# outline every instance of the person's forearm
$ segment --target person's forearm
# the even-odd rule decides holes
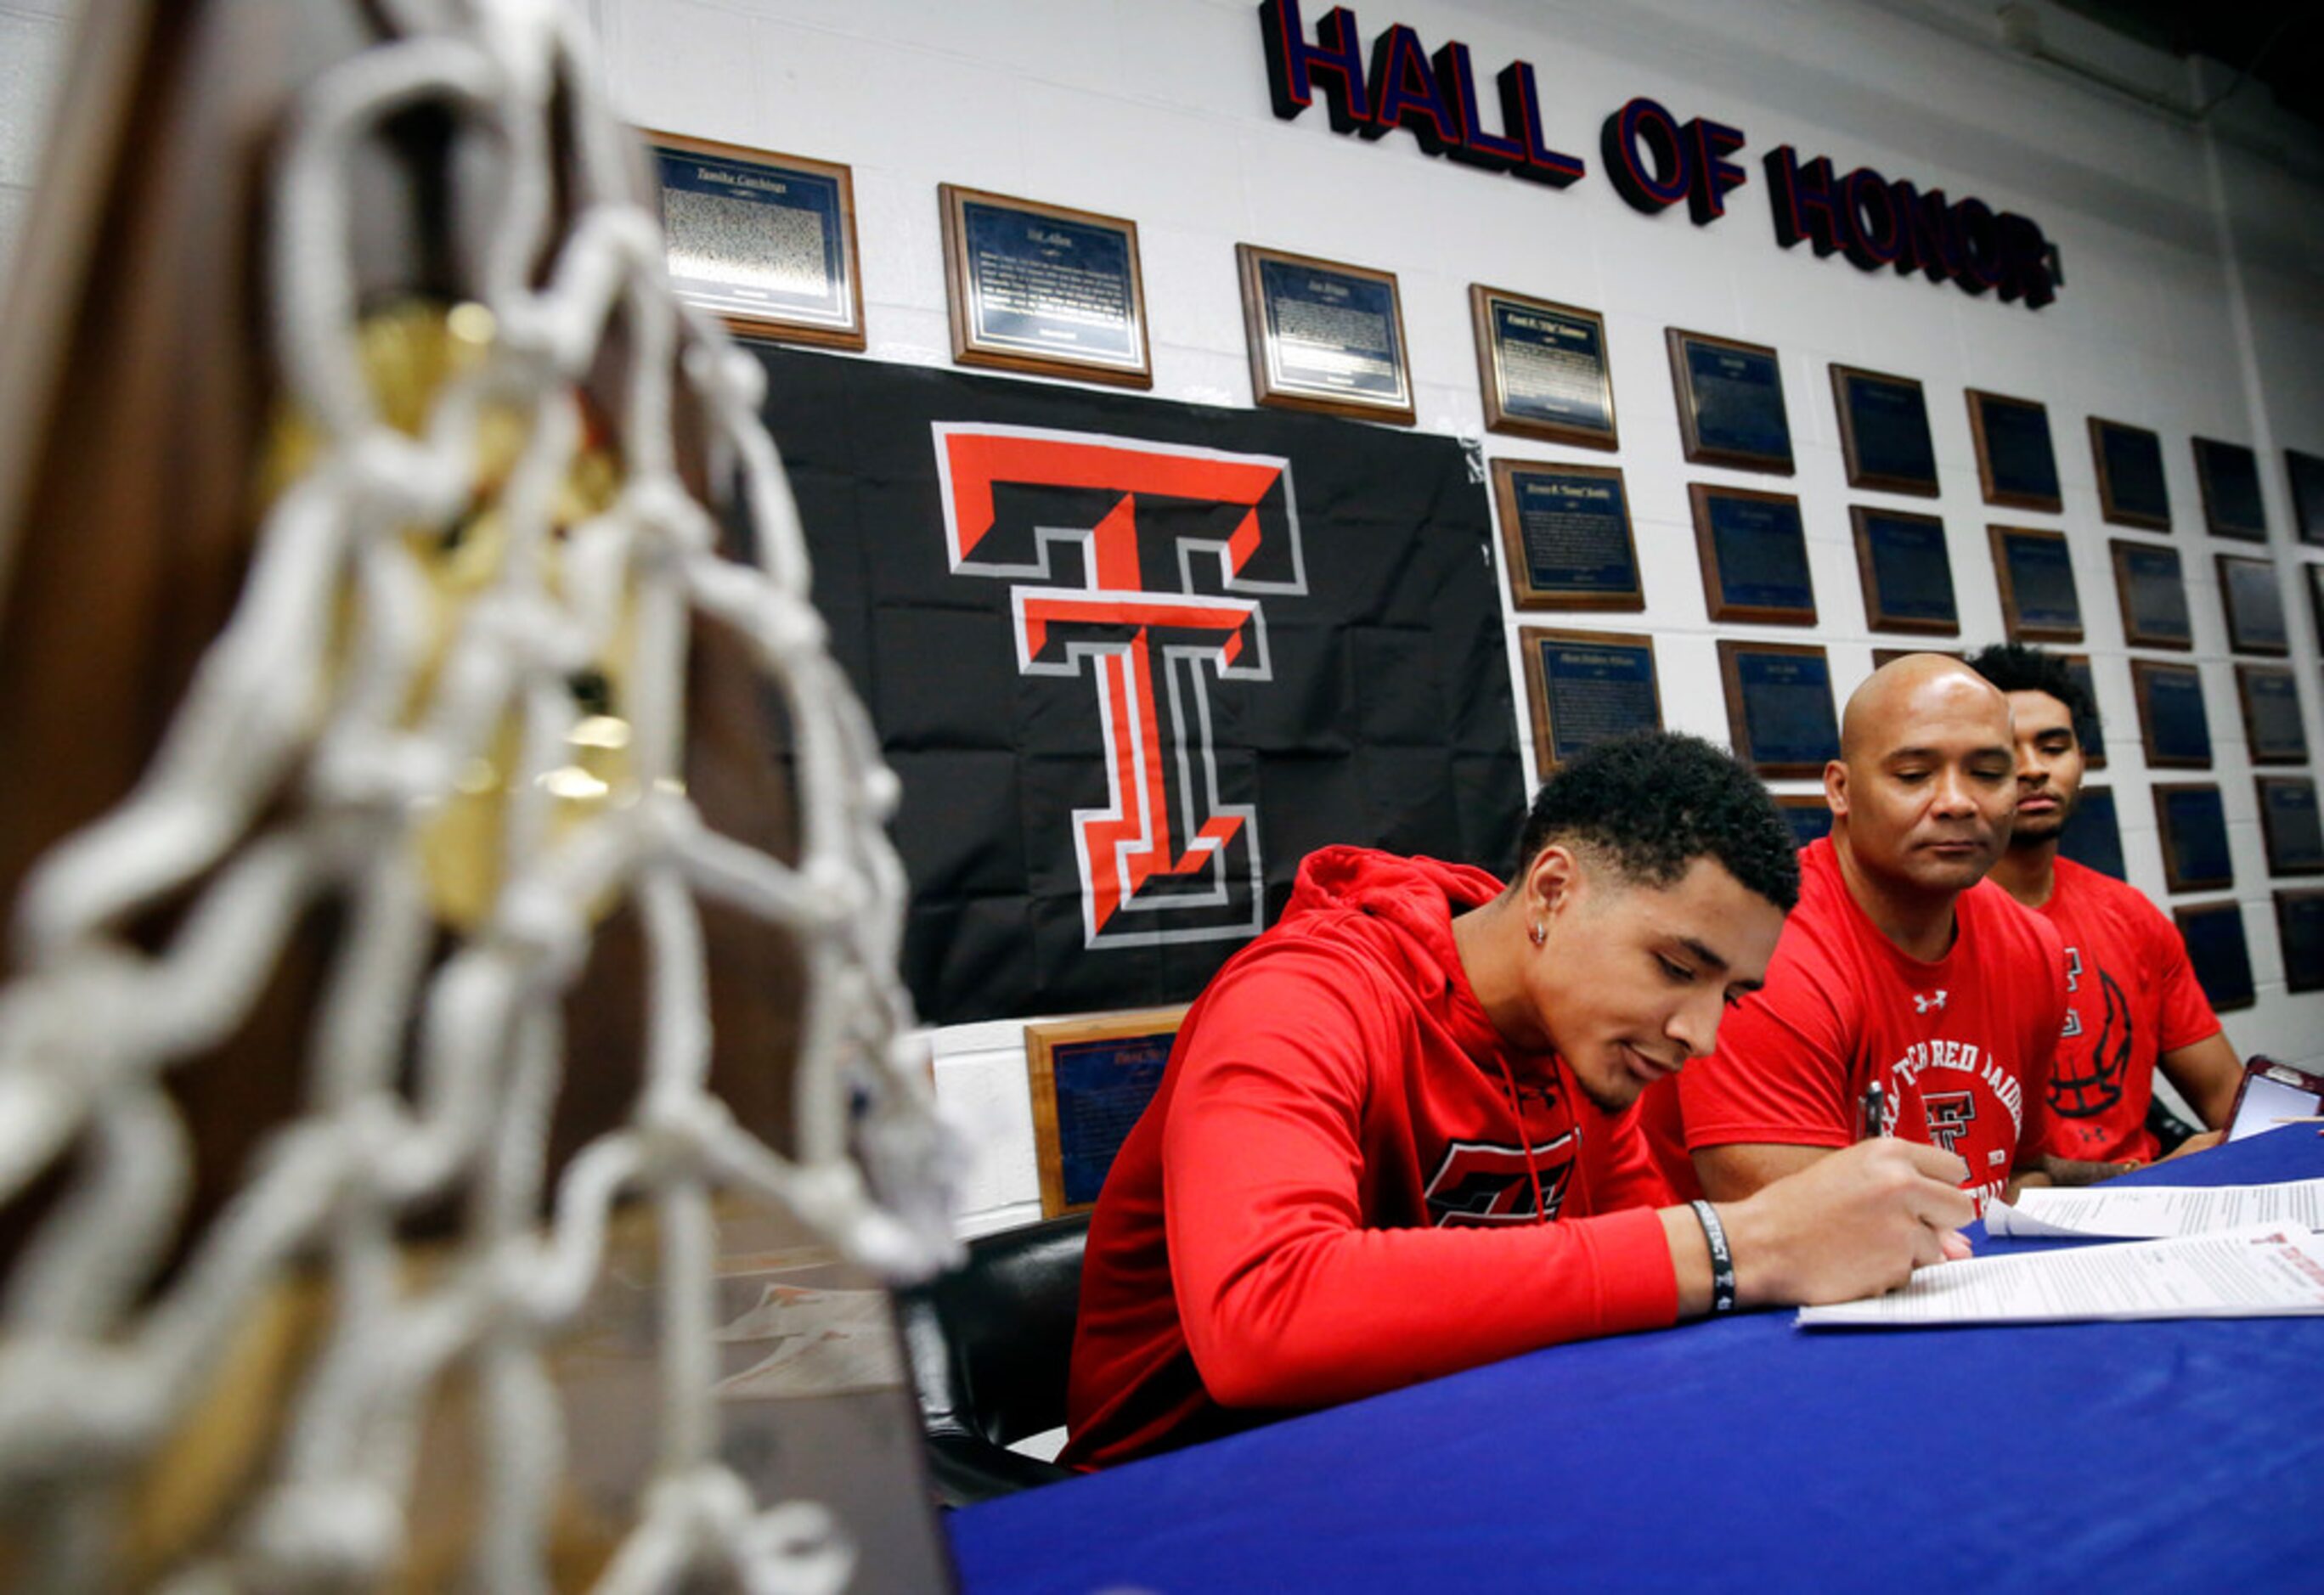
[[[2098,1183],[2142,1167],[2142,1161],[2136,1158],[2118,1160],[2078,1160],[2045,1155],[2040,1160],[2038,1170],[2021,1170],[2018,1184],[2044,1184],[2060,1186],[2083,1186]],[[2044,1177],[2030,1181],[2026,1176],[2035,1171]]]

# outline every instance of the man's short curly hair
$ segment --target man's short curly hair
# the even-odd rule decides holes
[[[2049,695],[2063,705],[2077,723],[2096,718],[2096,706],[2089,691],[2074,677],[2062,656],[2019,643],[1996,643],[1968,657],[1966,663],[2001,692],[2036,691]]]
[[[1788,913],[1799,898],[1795,839],[1759,779],[1725,751],[1695,736],[1642,731],[1600,742],[1565,763],[1538,789],[1519,842],[1520,871],[1554,842],[1582,846],[1605,857],[1629,880],[1664,888],[1678,881],[1697,858],[1715,858],[1743,886]]]

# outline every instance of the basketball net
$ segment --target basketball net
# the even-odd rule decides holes
[[[658,1248],[658,1470],[598,1589],[659,1590],[706,1577],[769,1594],[842,1587],[851,1552],[821,1506],[765,1503],[717,1454],[714,1202],[740,1194],[779,1203],[854,1262],[893,1282],[922,1277],[951,1256],[945,1184],[952,1162],[895,968],[905,885],[882,826],[898,796],[857,700],[825,647],[795,509],[774,446],[758,419],[761,369],[670,295],[657,219],[638,199],[636,146],[607,106],[578,28],[549,0],[401,0],[383,6],[401,36],[332,68],[300,97],[272,184],[271,330],[291,421],[244,589],[134,790],[42,860],[15,906],[16,971],[0,994],[0,1203],[44,1176],[63,1179],[0,1293],[0,1499],[39,1504],[21,1571],[36,1588],[102,1589],[131,1477],[189,1415],[254,1300],[295,1265],[327,1275],[331,1313],[251,1499],[224,1543],[169,1578],[179,1591],[369,1587],[398,1564],[424,1405],[450,1376],[468,1380],[478,1434],[475,1585],[513,1591],[549,1587],[544,1535],[566,1444],[543,1351],[598,1277],[615,1204],[650,1217]],[[405,415],[382,392],[378,321],[356,304],[349,244],[349,155],[393,115],[427,103],[455,114],[453,161],[484,159],[499,184],[460,242],[480,290],[422,327],[431,381]],[[165,1275],[189,1182],[188,1131],[163,1089],[166,1072],[235,1031],[305,910],[329,895],[348,909],[308,1050],[306,1111],[277,1132],[231,1202]],[[681,783],[688,642],[706,620],[744,638],[788,723],[796,788],[797,859],[786,862],[712,829]],[[788,935],[805,971],[789,1156],[745,1130],[711,1091],[703,905],[740,911]],[[609,903],[628,902],[644,929],[645,1081],[628,1118],[552,1174],[544,1149],[565,1064],[559,1006]],[[719,519],[683,483],[672,420],[680,402],[697,408],[756,564],[721,557]],[[422,1271],[399,1259],[398,1219],[450,1198],[457,1231]],[[626,347],[621,388],[600,425],[581,397],[611,331]],[[122,934],[128,917],[171,901],[185,905],[154,951]],[[492,803],[484,857],[462,863],[456,815]],[[574,680],[612,679],[619,712],[576,700]]]

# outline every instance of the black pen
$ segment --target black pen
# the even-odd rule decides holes
[[[1860,1139],[1877,1139],[1884,1135],[1884,1109],[1885,1094],[1883,1086],[1877,1080],[1867,1087],[1861,1098],[1860,1110]]]

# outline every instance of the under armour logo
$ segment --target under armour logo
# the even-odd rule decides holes
[[[1939,990],[1931,994],[1915,993],[1914,999],[1917,1013],[1926,1014],[1933,1009],[1941,1010],[1945,1007],[1948,995],[1947,990]]]

